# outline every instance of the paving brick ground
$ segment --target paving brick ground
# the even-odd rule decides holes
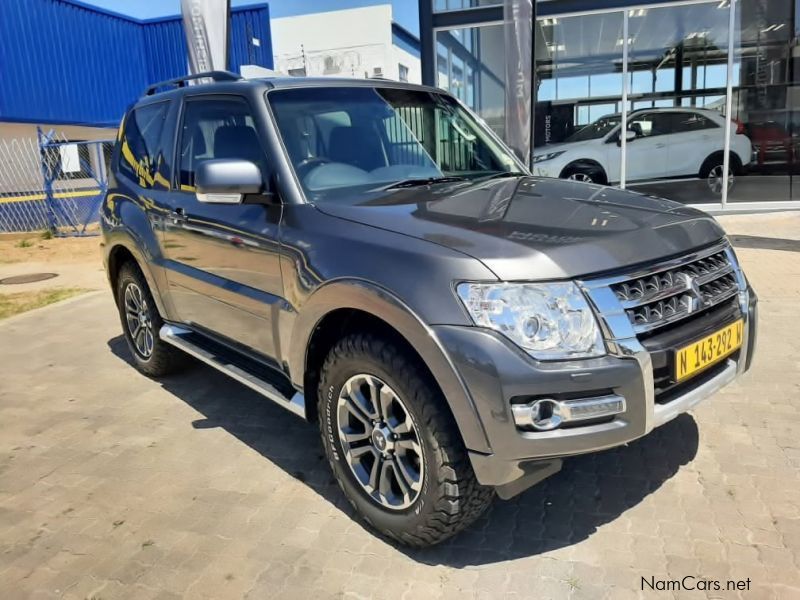
[[[567,461],[561,473],[509,502],[497,502],[490,513],[459,538],[427,551],[400,550],[370,533],[356,520],[330,476],[315,429],[209,369],[200,366],[158,383],[140,375],[131,367],[108,292],[101,292],[0,323],[0,598],[161,598],[490,598],[630,598],[641,596],[641,578],[674,579],[689,575],[722,580],[751,578],[749,592],[647,592],[645,598],[800,598],[800,216],[780,216],[725,218],[749,275],[761,298],[761,334],[757,364],[750,374],[699,408],[627,447]]]

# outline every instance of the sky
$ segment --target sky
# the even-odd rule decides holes
[[[386,3],[393,4],[393,17],[396,22],[416,35],[419,33],[418,12],[418,0],[266,0],[269,5],[272,17],[290,16],[294,14],[300,14]],[[79,0],[82,2],[141,19],[153,18],[180,14],[180,0]],[[232,7],[244,6],[263,3],[265,0],[232,0]]]

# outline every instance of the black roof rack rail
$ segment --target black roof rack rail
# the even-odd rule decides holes
[[[228,71],[211,71],[207,72],[184,76],[156,83],[151,85],[146,88],[143,95],[147,96],[152,95],[160,88],[165,87],[177,87],[175,88],[185,87],[188,82],[193,80],[210,78],[216,82],[233,81],[237,81],[242,79],[241,75]]]

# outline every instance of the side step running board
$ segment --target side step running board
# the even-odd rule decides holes
[[[161,339],[227,375],[304,419],[307,418],[304,395],[297,391],[290,398],[264,378],[232,363],[226,356],[211,349],[202,346],[195,342],[196,334],[189,330],[172,324],[164,324],[160,330],[159,335]]]

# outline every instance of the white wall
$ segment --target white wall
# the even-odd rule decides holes
[[[409,67],[409,81],[420,81],[419,60],[392,44],[392,6],[388,4],[271,19],[271,27],[275,70],[284,72],[305,67],[307,76],[321,76],[325,75],[363,78],[374,76],[379,72],[386,78],[398,79],[398,61]]]
[[[70,125],[58,125],[40,124],[41,129],[46,133],[52,128],[60,138],[61,134],[69,140],[77,140],[114,139],[116,136],[116,128],[105,128],[89,127]],[[28,138],[36,139],[37,133],[36,129],[38,125],[23,123],[0,123],[0,139],[5,140]]]
[[[408,82],[418,84],[422,82],[421,75],[421,65],[420,58],[397,46],[393,46],[392,51],[394,63],[392,70],[386,76],[392,79],[399,79],[399,63],[409,68],[408,77]]]

